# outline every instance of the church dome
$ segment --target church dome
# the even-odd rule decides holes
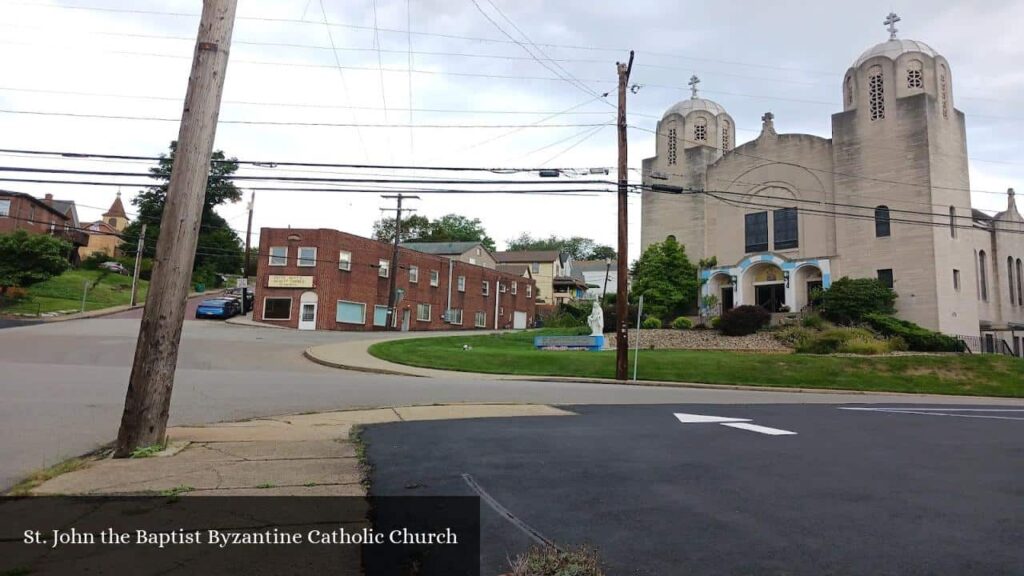
[[[668,116],[672,114],[678,114],[684,117],[691,112],[696,111],[705,111],[715,116],[725,113],[725,108],[713,101],[706,99],[697,97],[693,97],[679,102],[672,106],[665,112],[664,116]]]
[[[928,45],[920,41],[904,39],[892,39],[875,45],[864,52],[853,65],[854,68],[860,67],[864,63],[871,58],[878,56],[883,56],[891,60],[895,60],[904,53],[920,53],[933,58],[939,54]]]

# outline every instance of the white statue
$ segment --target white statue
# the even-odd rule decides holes
[[[588,324],[591,329],[591,336],[602,336],[603,334],[604,321],[603,316],[603,311],[598,302],[594,301],[592,305],[592,310],[587,320]]]

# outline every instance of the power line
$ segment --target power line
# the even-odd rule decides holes
[[[323,4],[323,0],[318,0],[327,33],[332,50],[331,50],[335,63],[336,68],[340,77],[346,102],[351,103],[347,82],[336,50],[332,32],[328,23],[327,15]],[[356,132],[365,161],[369,158],[364,138],[361,131],[361,127],[356,127]],[[350,117],[354,121],[356,116],[350,110]]]

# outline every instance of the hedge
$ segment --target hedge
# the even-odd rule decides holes
[[[863,319],[870,327],[888,337],[898,337],[903,340],[911,351],[932,352],[963,352],[966,348],[963,342],[953,337],[921,327],[911,322],[899,319],[892,316],[881,314],[866,314]]]

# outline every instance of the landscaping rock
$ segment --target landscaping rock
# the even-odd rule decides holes
[[[766,352],[791,352],[792,350],[781,343],[769,332],[760,332],[745,336],[725,336],[714,330],[690,330],[653,329],[641,331],[640,348],[646,349],[734,350]],[[606,334],[606,348],[615,348],[616,337],[614,333]],[[629,343],[631,348],[636,345],[636,330],[629,330]]]

